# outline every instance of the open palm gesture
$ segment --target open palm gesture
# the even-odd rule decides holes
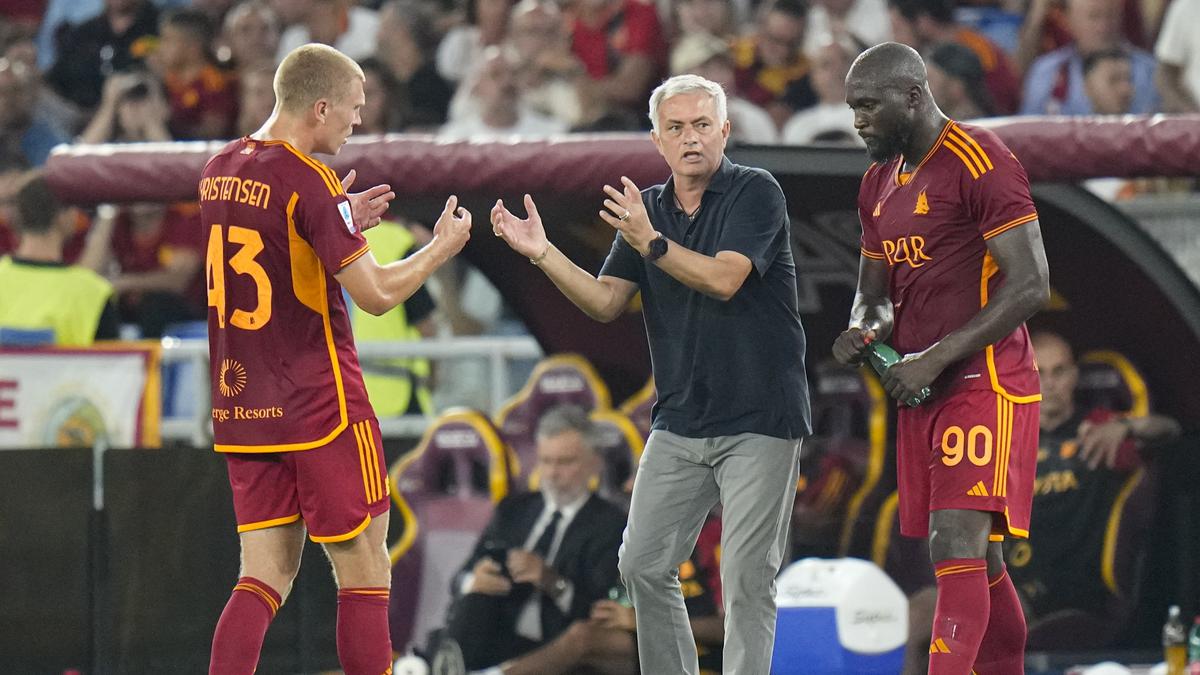
[[[531,196],[527,194],[524,197],[524,204],[529,217],[523,219],[516,216],[505,207],[502,200],[497,200],[489,215],[494,234],[502,239],[515,251],[529,258],[534,258],[542,254],[548,246],[548,242],[541,218]]]

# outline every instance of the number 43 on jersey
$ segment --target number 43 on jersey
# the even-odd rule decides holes
[[[248,330],[258,330],[267,324],[271,317],[272,287],[266,271],[254,258],[265,248],[261,236],[256,230],[235,226],[224,227],[218,223],[211,226],[206,258],[207,304],[215,309],[219,328],[224,329],[226,325],[226,279],[225,240],[241,247],[228,259],[228,264],[234,273],[249,276],[255,287],[256,305],[251,309],[234,308],[227,321],[236,327]]]

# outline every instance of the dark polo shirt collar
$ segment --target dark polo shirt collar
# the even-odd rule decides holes
[[[733,180],[734,170],[732,162],[726,157],[722,155],[722,160],[720,165],[704,191],[719,194],[727,192]],[[659,195],[658,200],[661,207],[673,211],[682,212],[676,204],[674,185],[674,176],[672,175],[666,182],[663,189]]]

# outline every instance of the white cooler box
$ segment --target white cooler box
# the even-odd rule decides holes
[[[873,563],[858,559],[827,559],[807,558],[792,564],[777,578],[777,599],[778,613],[772,669],[773,675],[899,674],[902,668],[908,623],[908,601],[899,587]]]

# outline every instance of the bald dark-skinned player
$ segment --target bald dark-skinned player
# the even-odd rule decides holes
[[[937,577],[938,596],[930,646],[930,675],[1006,675],[1022,672],[1026,628],[1019,600],[1004,566],[1000,542],[1006,537],[1027,537],[1038,441],[1040,386],[1025,320],[1045,304],[1049,296],[1047,263],[1025,170],[1009,150],[991,131],[951,121],[941,112],[929,91],[924,63],[914,50],[894,42],[867,49],[853,64],[846,80],[847,99],[873,162],[863,178],[858,203],[862,232],[859,279],[848,327],[834,342],[834,356],[843,363],[860,363],[868,341],[888,340],[904,357],[883,376],[883,386],[894,399],[905,402],[929,385],[934,395],[916,408],[899,407],[897,444],[901,532],[906,536],[927,537]]]

